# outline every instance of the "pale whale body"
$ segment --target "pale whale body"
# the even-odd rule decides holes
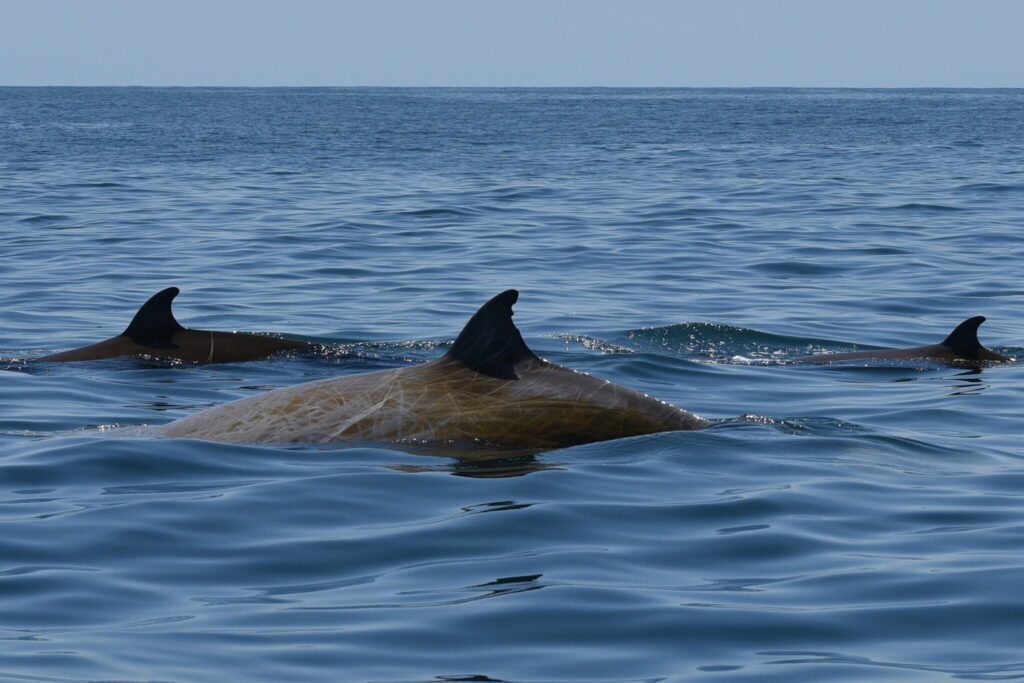
[[[804,363],[827,363],[840,361],[864,359],[895,360],[930,359],[948,362],[969,361],[1012,361],[1013,359],[994,352],[982,346],[977,338],[977,329],[987,319],[981,315],[964,320],[939,344],[907,348],[821,354],[791,359],[791,362]]]
[[[41,357],[34,360],[50,362],[67,362],[86,361],[128,356],[148,356],[202,363],[219,363],[255,360],[283,351],[306,349],[316,346],[308,342],[244,333],[189,329],[181,326],[173,316],[171,303],[180,291],[176,286],[159,291],[142,305],[125,331],[116,336],[91,345]]]
[[[518,292],[509,290],[491,299],[472,317],[446,355],[421,365],[309,382],[238,400],[171,423],[164,428],[165,435],[228,442],[291,442],[324,443],[351,440],[365,442],[422,442],[485,443],[503,447],[547,449],[663,431],[700,429],[711,422],[669,404],[601,378],[581,373],[538,358],[529,350],[511,319]]]

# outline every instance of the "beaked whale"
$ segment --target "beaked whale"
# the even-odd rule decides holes
[[[1013,359],[994,352],[982,346],[977,338],[977,329],[987,319],[982,316],[975,316],[960,323],[943,341],[938,344],[908,348],[821,354],[790,359],[793,363],[828,363],[836,361],[863,359],[898,360],[921,359],[933,359],[943,361],[1012,361]]]
[[[667,403],[609,381],[542,360],[530,351],[512,320],[512,305],[518,300],[518,291],[508,290],[492,298],[473,315],[445,355],[420,365],[321,380],[270,391],[215,407],[168,424],[163,431],[166,436],[229,442],[291,442],[324,443],[349,440],[377,442],[478,443],[514,448],[549,449],[657,432],[701,429],[711,422]]]
[[[154,295],[142,305],[127,328],[119,335],[91,345],[37,358],[36,361],[57,362],[87,361],[127,356],[149,356],[204,363],[240,362],[258,359],[284,350],[307,349],[317,345],[308,342],[244,333],[201,330],[184,328],[174,319],[170,304],[180,290],[176,287],[169,287]]]

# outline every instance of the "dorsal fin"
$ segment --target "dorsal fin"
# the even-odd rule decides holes
[[[154,295],[142,305],[127,328],[122,334],[138,344],[143,346],[155,348],[177,348],[170,340],[176,331],[184,329],[174,318],[171,308],[171,303],[180,291],[177,287],[169,287]]]
[[[977,337],[977,331],[980,325],[987,319],[983,316],[975,316],[962,322],[952,331],[942,343],[960,357],[973,360],[979,359],[979,352],[983,349]]]
[[[512,305],[518,300],[518,291],[507,290],[489,300],[469,320],[445,356],[457,360],[476,372],[500,379],[513,380],[518,379],[514,371],[515,364],[523,359],[535,358],[512,321]]]

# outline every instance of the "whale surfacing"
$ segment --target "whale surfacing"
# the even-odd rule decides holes
[[[511,289],[491,299],[473,316],[445,355],[421,365],[309,382],[234,401],[168,424],[163,431],[168,436],[231,442],[291,442],[324,443],[343,441],[393,442],[482,442],[503,447],[549,449],[656,432],[700,429],[711,422],[669,404],[614,383],[543,360],[530,351],[512,321],[512,307],[519,295]]]
[[[213,331],[190,329],[181,326],[173,316],[171,303],[180,291],[177,287],[169,287],[154,295],[142,305],[127,328],[119,335],[91,345],[34,359],[49,362],[67,362],[86,361],[129,356],[149,356],[204,363],[240,362],[258,359],[286,350],[311,348],[317,345],[307,342],[246,333]]]
[[[982,346],[977,336],[978,327],[987,319],[983,316],[975,316],[962,322],[941,342],[937,344],[917,347],[841,353],[829,353],[789,359],[797,363],[828,363],[836,361],[863,359],[896,360],[929,359],[944,361],[1010,361],[1014,359],[994,352]]]

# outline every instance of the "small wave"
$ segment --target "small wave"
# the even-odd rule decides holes
[[[420,216],[425,217],[465,217],[475,215],[476,211],[462,207],[456,208],[440,207],[436,208],[411,209],[399,210],[382,210],[374,213],[382,213],[391,215],[410,216],[416,217]]]
[[[125,187],[125,185],[121,183],[105,181],[99,181],[95,182],[82,182],[69,184],[65,187],[78,188],[108,188]]]
[[[516,187],[512,186],[493,190],[488,194],[491,198],[502,201],[507,201],[550,197],[558,194],[558,191],[549,187]]]
[[[960,211],[964,210],[960,207],[941,204],[933,204],[925,203],[912,202],[886,207],[885,208],[889,210],[902,210],[932,212],[944,212]]]
[[[953,189],[957,191],[988,193],[1012,193],[1024,191],[1024,184],[1015,183],[1009,184],[1005,183],[986,182],[982,183],[976,183],[964,184]]]
[[[558,334],[554,337],[571,343],[575,342],[581,345],[588,350],[595,350],[610,354],[613,353],[633,353],[634,350],[628,347],[585,335]]]
[[[128,121],[122,122],[100,121],[92,122],[53,122],[50,124],[54,127],[66,130],[99,130],[125,128],[133,127],[136,123]]]
[[[614,333],[600,338],[586,337],[590,347],[613,353],[636,351],[663,353],[691,358],[695,356],[722,362],[733,362],[738,357],[742,358],[741,363],[784,360],[789,356],[805,354],[818,349],[844,348],[850,345],[828,340],[771,334],[752,329],[714,323],[680,323],[663,327],[643,328]]]
[[[31,224],[42,223],[53,223],[61,221],[69,220],[69,216],[61,214],[39,214],[18,219],[18,223],[27,223]]]
[[[869,667],[877,669],[887,669],[908,670],[921,673],[938,674],[945,674],[955,678],[983,680],[1008,680],[1024,678],[1024,662],[1016,662],[1001,664],[963,665],[933,664],[920,664],[872,659],[868,657],[831,652],[803,651],[762,651],[755,654],[776,658],[768,663],[775,666],[800,664],[821,665],[828,665],[833,668],[848,666]]]
[[[810,277],[835,274],[849,270],[849,266],[833,265],[802,261],[771,261],[754,264],[748,267],[752,270],[757,271],[768,275],[798,277]]]

